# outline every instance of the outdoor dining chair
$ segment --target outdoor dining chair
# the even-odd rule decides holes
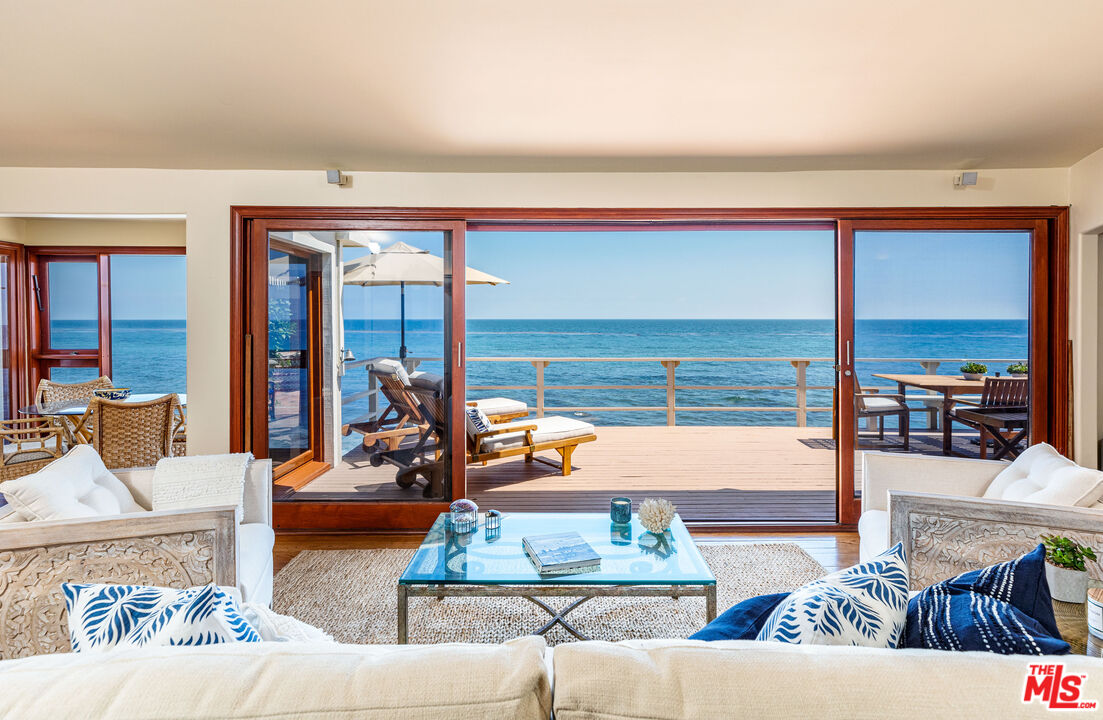
[[[171,457],[174,432],[177,423],[176,408],[180,403],[176,394],[171,394],[143,402],[114,401],[93,397],[83,419],[94,427],[90,443],[101,457],[108,468],[126,468],[154,466],[160,458]]]
[[[111,378],[105,375],[92,380],[76,383],[61,383],[46,379],[40,380],[35,393],[35,404],[62,402],[86,402],[94,398],[94,390],[114,387]],[[62,429],[65,441],[69,446],[88,441],[92,433],[92,426],[84,423],[79,419],[63,415],[54,417],[50,421]]]
[[[907,405],[904,396],[899,394],[864,393],[856,375],[854,376],[856,420],[864,418],[876,418],[878,425],[878,436],[880,440],[884,440],[884,421],[886,417],[897,416],[899,425],[899,433],[902,438],[904,451],[908,451],[910,443],[910,409]]]

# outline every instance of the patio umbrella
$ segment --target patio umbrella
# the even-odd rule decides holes
[[[407,354],[405,343],[405,285],[422,285],[443,286],[444,262],[442,258],[403,242],[398,241],[375,253],[344,263],[344,284],[368,286],[400,286],[400,358],[405,359]],[[469,267],[466,270],[466,285],[485,284],[489,285],[508,284],[508,281]]]

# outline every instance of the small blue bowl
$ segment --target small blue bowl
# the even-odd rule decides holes
[[[129,388],[101,388],[93,390],[93,394],[97,397],[103,399],[117,401],[124,400],[129,397],[131,392]]]

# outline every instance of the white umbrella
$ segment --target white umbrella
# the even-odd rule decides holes
[[[392,244],[375,253],[343,263],[344,276],[343,283],[367,286],[399,286],[401,295],[400,310],[400,329],[401,335],[399,357],[404,359],[408,353],[405,344],[405,288],[406,284],[442,286],[444,275],[444,259],[400,241]],[[466,284],[486,284],[491,285],[508,284],[508,281],[468,267],[466,271]]]

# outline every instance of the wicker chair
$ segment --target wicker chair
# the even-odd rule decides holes
[[[177,395],[171,394],[145,402],[110,401],[99,398],[92,398],[82,422],[91,424],[95,428],[90,441],[108,468],[122,468],[154,466],[161,458],[172,456],[173,435],[176,424],[176,408],[179,404]]]
[[[175,409],[173,434],[172,441],[172,455],[176,457],[187,455],[187,440],[186,413],[182,405],[178,404]]]
[[[80,383],[59,383],[46,379],[40,380],[35,394],[35,404],[54,402],[87,401],[94,397],[94,390],[113,387],[111,377],[101,376],[93,380]],[[53,420],[65,432],[65,439],[70,445],[80,442],[87,442],[93,431],[93,426],[61,415]]]
[[[5,481],[33,473],[62,456],[64,431],[48,418],[36,417],[30,418],[0,421],[0,442],[4,448],[0,460],[0,481]]]

